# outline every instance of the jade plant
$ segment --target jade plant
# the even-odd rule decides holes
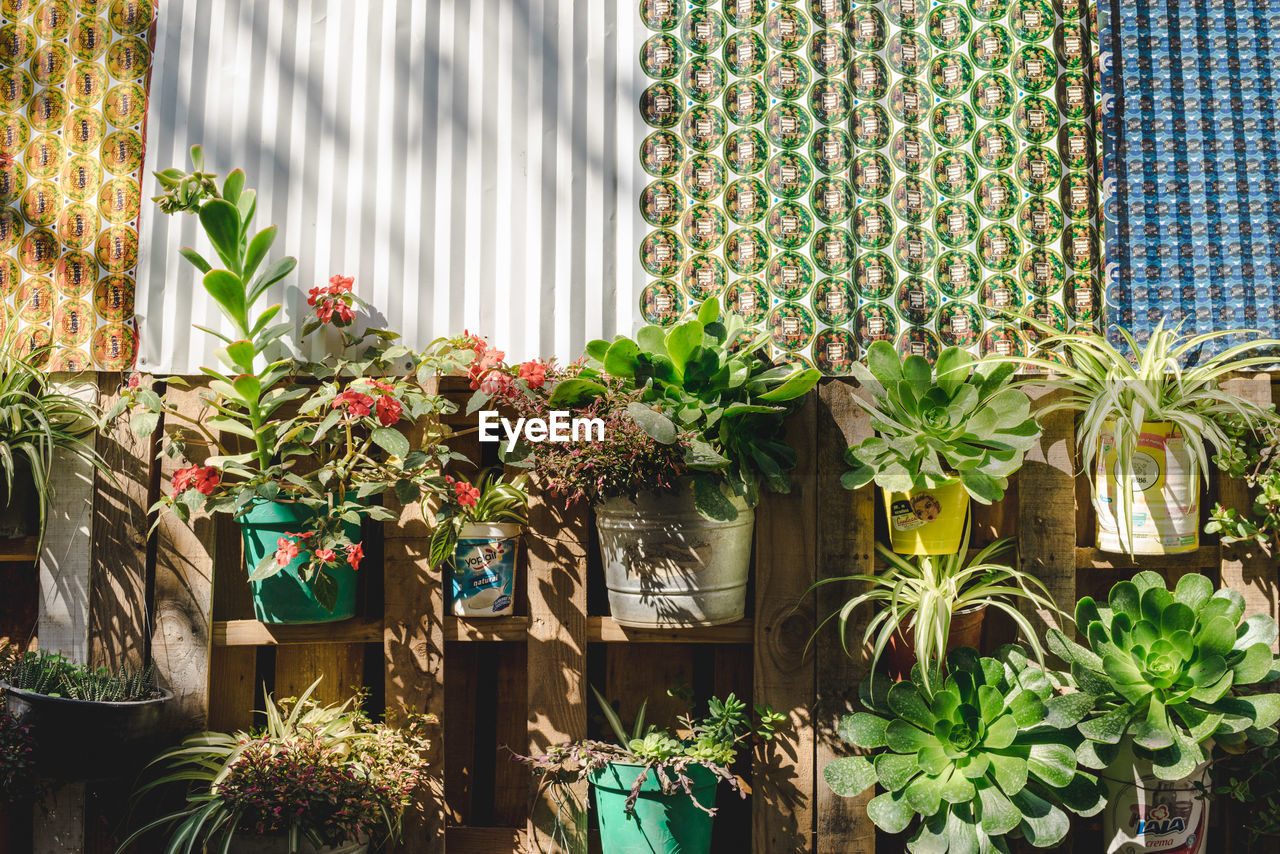
[[[1075,643],[1058,630],[1049,630],[1048,649],[1068,664],[1075,690],[1052,700],[1049,707],[1058,717],[1075,720],[1084,739],[1079,758],[1089,768],[1103,769],[1116,760],[1123,740],[1131,738],[1136,756],[1151,761],[1157,778],[1183,780],[1210,757],[1210,740],[1229,749],[1274,740],[1273,726],[1280,717],[1280,694],[1252,688],[1280,677],[1271,647],[1277,638],[1277,621],[1263,614],[1244,617],[1245,603],[1240,593],[1225,588],[1215,592],[1209,578],[1196,574],[1183,575],[1171,593],[1160,575],[1147,570],[1114,585],[1104,605],[1087,596],[1078,601],[1075,617],[1088,646]]]
[[[607,393],[606,377],[620,378],[643,393],[627,409],[635,421],[656,442],[670,446],[684,429],[694,432],[683,461],[692,472],[696,507],[711,519],[735,519],[737,511],[727,494],[737,496],[753,507],[757,503],[759,481],[775,492],[790,491],[789,471],[796,465],[797,455],[784,439],[784,422],[821,376],[817,369],[774,364],[761,355],[768,334],[746,328],[743,319],[723,312],[714,298],[701,304],[694,315],[669,329],[651,325],[641,328],[634,339],[619,335],[613,341],[595,340],[587,345],[585,368],[576,378],[559,383],[552,395],[551,404],[570,407]]]
[[[1099,812],[1105,803],[1097,777],[1079,768],[1074,747],[1080,737],[1052,714],[1048,705],[1054,690],[1045,672],[1031,664],[1022,648],[1007,644],[989,659],[968,648],[953,649],[946,658],[945,680],[935,693],[924,689],[920,664],[910,680],[888,686],[883,677],[873,677],[859,686],[863,702],[871,711],[845,716],[839,727],[840,736],[855,747],[877,751],[874,756],[838,757],[823,768],[824,777],[835,794],[850,798],[877,784],[884,790],[867,804],[867,814],[879,828],[893,834],[914,828],[906,846],[912,853],[1009,851],[1008,838],[1021,837],[1037,848],[1059,845],[1069,829],[1068,811],[1087,816]]]
[[[1009,386],[1015,365],[977,359],[959,347],[946,348],[938,357],[935,370],[924,357],[912,354],[903,358],[889,342],[876,342],[868,348],[866,365],[854,364],[854,376],[871,392],[871,399],[855,398],[868,415],[877,434],[848,449],[845,460],[853,467],[841,477],[844,487],[855,490],[873,481],[890,493],[937,487],[956,477],[974,500],[985,504],[1002,499],[1010,476],[1020,468],[1026,451],[1032,447],[1041,434],[1025,393]]]

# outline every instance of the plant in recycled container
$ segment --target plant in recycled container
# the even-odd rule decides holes
[[[220,186],[205,169],[199,146],[192,148],[193,173],[167,169],[156,175],[163,192],[156,200],[162,211],[196,215],[221,267],[192,247],[180,253],[202,273],[204,289],[223,316],[222,328],[196,327],[222,343],[216,352],[220,366],[200,369],[209,382],[196,412],[168,403],[162,387],[148,381],[130,385],[111,418],[130,410],[133,430],[147,436],[163,422],[165,455],[188,462],[173,475],[172,490],[156,505],[185,521],[196,511],[232,514],[241,525],[258,618],[270,622],[315,622],[351,616],[356,588],[350,574],[362,560],[361,523],[394,518],[376,499],[386,493],[404,504],[431,497],[440,465],[458,457],[445,444],[450,432],[439,417],[454,407],[432,387],[436,375],[465,369],[475,356],[465,342],[440,338],[418,353],[399,342],[399,334],[368,323],[368,306],[356,295],[353,278],[337,275],[308,291],[301,339],[293,341],[294,322],[280,320],[283,303],[267,301],[267,295],[295,269],[293,257],[268,260],[278,228],[252,229],[257,200],[240,169],[230,173]],[[321,335],[332,351],[316,362],[287,354],[287,342],[316,351]],[[303,586],[271,584],[283,572]],[[280,596],[292,601],[280,606],[265,600]],[[183,385],[181,378],[168,378],[166,388]]]
[[[509,480],[491,469],[480,474],[474,481],[448,476],[444,478],[445,488],[436,513],[436,526],[431,536],[430,555],[432,564],[438,566],[451,562],[454,558],[455,550],[459,537],[470,524],[487,523],[528,526],[528,495],[525,489],[526,477],[518,474]]]
[[[1252,429],[1245,420],[1232,416],[1221,417],[1219,422],[1228,439],[1228,444],[1213,457],[1213,461],[1224,476],[1245,480],[1254,498],[1252,507],[1243,513],[1218,503],[1213,507],[1204,532],[1219,535],[1224,544],[1251,540],[1264,548],[1274,548],[1280,529],[1280,451],[1280,421],[1275,416],[1273,406],[1267,406],[1267,418]]]

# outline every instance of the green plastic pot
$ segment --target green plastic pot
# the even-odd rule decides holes
[[[706,854],[710,852],[713,818],[704,810],[714,808],[718,777],[703,766],[690,765],[685,773],[693,782],[692,796],[682,791],[671,795],[664,794],[655,771],[648,770],[632,814],[626,813],[626,802],[635,781],[646,766],[614,762],[590,774],[589,781],[595,795],[602,849],[610,854]]]
[[[333,610],[329,611],[316,599],[312,587],[300,579],[299,570],[306,562],[308,555],[303,552],[275,576],[263,580],[249,582],[256,618],[263,623],[278,624],[309,624],[334,622],[353,618],[356,610],[356,572],[346,564],[326,570],[336,582],[337,595]],[[289,533],[305,532],[314,526],[314,513],[305,505],[294,502],[254,501],[239,519],[244,546],[247,572],[251,572],[265,556],[276,551],[278,539]],[[354,542],[360,541],[360,525],[344,524],[344,533]]]

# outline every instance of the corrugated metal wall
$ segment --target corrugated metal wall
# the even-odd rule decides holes
[[[511,357],[577,357],[587,339],[632,330],[641,281],[635,249],[644,233],[635,209],[638,140],[637,21],[633,4],[596,0],[166,0],[160,10],[148,122],[147,170],[185,164],[188,144],[200,141],[215,172],[242,165],[261,195],[258,223],[281,225],[278,248],[299,258],[299,270],[276,298],[303,307],[305,290],[335,272],[356,276],[357,289],[416,345],[466,327],[486,334]],[[149,203],[143,211],[138,289],[141,368],[186,374],[213,362],[209,337],[191,333],[190,323],[218,320],[194,273],[175,249],[201,239],[193,217],[165,218]],[[150,176],[143,195],[155,195]]]

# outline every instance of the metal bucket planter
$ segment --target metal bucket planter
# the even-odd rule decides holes
[[[173,697],[171,692],[163,689],[160,697],[148,700],[121,702],[95,702],[49,696],[14,688],[0,681],[9,714],[23,724],[31,726],[37,745],[36,760],[42,774],[68,779],[93,779],[118,775],[121,765],[128,767],[150,752],[142,748],[157,737],[163,704]]]
[[[615,497],[596,506],[596,516],[611,614],[624,627],[673,628],[717,625],[736,621],[744,617],[755,512],[735,496],[738,518],[728,522],[708,520],[695,507],[691,483],[682,481],[674,492],[642,492],[635,501]]]
[[[951,478],[939,487],[914,489],[908,492],[892,492],[882,490],[890,530],[891,546],[895,553],[913,555],[953,555],[959,548],[971,498],[958,478]]]
[[[459,532],[451,574],[452,611],[458,617],[494,617],[510,615],[513,611],[513,597],[519,545],[522,526],[512,523],[497,523],[486,522],[464,524]]]
[[[669,795],[663,793],[655,771],[650,768],[642,785],[632,814],[625,812],[625,805],[633,784],[645,766],[620,763],[611,764],[590,773],[589,781],[595,795],[602,850],[611,854],[707,854],[710,850],[713,820],[706,810],[714,807],[718,780],[714,773],[701,766],[691,765],[684,772],[693,781],[692,794],[682,791]]]
[[[1208,763],[1201,764],[1188,778],[1176,781],[1160,780],[1153,775],[1150,762],[1133,756],[1128,740],[1120,756],[1103,774],[1107,789],[1107,800],[1103,815],[1103,829],[1106,854],[1147,854],[1151,852],[1177,852],[1181,854],[1201,854],[1208,851],[1205,841],[1208,824],[1209,801],[1199,798],[1195,783],[1208,784]]]
[[[1107,422],[1102,431],[1093,499],[1097,521],[1097,545],[1100,550],[1115,553],[1127,553],[1120,534],[1128,530],[1135,555],[1155,555],[1191,552],[1198,548],[1200,485],[1199,472],[1188,453],[1185,439],[1175,425],[1163,422],[1144,422],[1129,472],[1119,471],[1115,449],[1114,424]],[[1124,519],[1122,489],[1132,494],[1132,520]]]
[[[289,854],[290,850],[287,837],[282,835],[264,836],[238,836],[232,841],[227,854]],[[298,854],[365,854],[368,850],[368,842],[351,842],[339,847],[327,847],[317,848],[305,839],[299,839],[297,850]]]

